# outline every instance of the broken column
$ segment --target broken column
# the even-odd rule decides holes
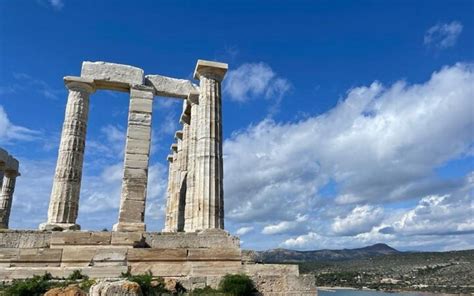
[[[93,80],[85,78],[68,76],[63,79],[69,92],[62,132],[57,162],[52,191],[50,199],[47,222],[40,225],[40,229],[53,230],[67,230],[65,229],[77,230],[81,228],[76,222],[78,211],[80,190],[82,174],[89,105],[89,95],[95,91],[95,86]]]
[[[13,199],[13,195],[15,188],[16,179],[19,174],[19,165],[18,161],[14,158],[10,156],[6,163],[4,165],[4,171],[1,172],[2,177],[0,191],[0,229],[8,229],[9,225],[9,221]]]
[[[227,64],[202,60],[198,60],[193,78],[200,80],[200,93],[197,111],[198,121],[196,139],[194,189],[193,222],[191,230],[199,230],[211,228],[224,229],[223,173],[222,142],[222,119],[221,96],[221,82],[224,77],[228,67]]]
[[[130,91],[130,103],[128,121],[127,137],[125,150],[124,169],[121,198],[118,223],[114,225],[113,231],[146,231],[144,220],[146,201],[148,170],[151,138],[152,109],[153,103],[153,88],[145,86],[133,86]]]

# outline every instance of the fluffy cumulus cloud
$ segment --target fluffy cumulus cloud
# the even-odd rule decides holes
[[[232,101],[245,102],[256,98],[275,99],[278,103],[283,96],[290,88],[290,83],[285,79],[277,76],[275,72],[266,64],[261,62],[259,63],[247,63],[234,70],[229,71],[224,82],[224,91]]]
[[[350,236],[370,231],[373,227],[378,225],[382,220],[384,216],[383,208],[366,205],[361,206],[357,206],[346,216],[342,217],[338,216],[334,219],[334,223],[332,225],[332,229],[336,234],[343,235],[350,235]]]
[[[3,107],[0,104],[0,144],[4,144],[15,141],[31,141],[37,139],[42,134],[38,131],[12,123]]]
[[[422,198],[416,209],[417,214],[399,226],[392,220],[393,229],[385,227],[385,232],[395,231],[423,222],[421,214],[427,208],[418,208],[430,201],[430,210],[437,211],[432,220],[444,209],[451,210],[457,207],[452,198],[445,197],[464,186],[465,180],[440,178],[435,171],[451,160],[472,156],[474,121],[472,114],[474,93],[474,73],[472,65],[457,64],[433,73],[430,79],[424,83],[411,85],[402,80],[387,87],[378,82],[350,89],[344,99],[333,109],[321,115],[290,123],[280,123],[270,120],[265,120],[235,134],[224,142],[225,164],[226,211],[228,219],[234,223],[260,222],[264,234],[290,232],[291,225],[302,215],[312,217],[305,223],[310,230],[284,242],[284,246],[305,245],[323,233],[335,236],[359,237],[360,243],[389,238],[392,234],[382,232],[383,217],[394,218],[391,213],[406,213],[408,209],[384,211],[384,207],[399,203],[411,203]],[[472,223],[464,215],[452,222],[461,229],[468,229]],[[334,184],[334,198],[324,198],[319,191],[329,184]],[[458,204],[470,205],[465,199]]]
[[[250,226],[247,226],[239,228],[236,232],[237,235],[242,236],[253,231],[254,227]]]
[[[443,23],[437,24],[428,29],[424,36],[424,44],[428,46],[432,46],[441,49],[449,48],[455,45],[463,29],[462,23],[454,21],[450,23]]]

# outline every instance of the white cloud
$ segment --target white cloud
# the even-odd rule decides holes
[[[457,40],[463,29],[462,23],[455,21],[450,23],[446,23],[438,24],[428,29],[424,36],[424,44],[428,46],[433,46],[438,48],[443,49],[454,46],[456,44]]]
[[[5,144],[14,141],[30,141],[38,139],[40,132],[28,128],[13,124],[10,120],[4,108],[0,104],[0,144]]]
[[[334,220],[332,225],[332,229],[336,234],[341,235],[345,235],[350,236],[370,231],[373,227],[378,225],[382,220],[384,216],[384,210],[380,207],[376,207],[368,205],[364,205],[362,206],[356,206],[347,216],[343,217],[337,216]]]
[[[64,6],[64,4],[62,0],[48,0],[50,4],[53,8],[57,10],[61,10]]]
[[[249,227],[243,227],[239,228],[236,232],[237,235],[241,236],[246,234],[250,232],[255,228],[251,226],[247,226]]]
[[[335,235],[359,233],[361,243],[365,233],[378,224],[382,205],[410,200],[417,200],[424,196],[449,194],[461,186],[463,181],[459,179],[440,179],[435,170],[451,160],[466,157],[472,153],[474,122],[472,114],[474,93],[474,73],[471,65],[457,64],[433,73],[430,79],[424,83],[412,85],[401,81],[387,87],[378,82],[349,90],[346,97],[333,109],[323,114],[292,123],[280,123],[270,120],[265,120],[236,133],[224,142],[224,156],[226,207],[226,217],[233,223],[261,223],[266,226],[266,233],[274,232],[284,234],[278,229],[289,229],[288,225],[299,214],[311,217],[308,221],[309,232],[320,233],[331,230],[331,221],[339,216],[339,222],[335,224]],[[370,205],[377,215],[370,223],[359,222],[346,229],[341,224],[355,205]],[[335,199],[319,197],[319,190],[331,181],[335,184]],[[390,235],[374,232],[380,237],[386,237]],[[464,225],[466,219],[454,222]]]
[[[318,234],[313,232],[306,233],[308,234],[297,236],[298,237],[288,239],[281,244],[282,247],[299,249],[306,248],[310,246],[314,246],[316,242],[321,241],[323,238],[319,235]]]
[[[257,98],[274,99],[277,105],[282,97],[290,88],[290,83],[285,79],[277,76],[267,64],[261,62],[259,63],[247,63],[234,70],[229,71],[224,82],[224,92],[228,95],[230,99],[239,102],[245,102]]]
[[[262,231],[263,234],[271,234],[269,235],[276,234],[287,233],[305,225],[307,220],[308,220],[308,216],[298,215],[294,221],[282,221],[276,224],[273,224],[265,226]]]

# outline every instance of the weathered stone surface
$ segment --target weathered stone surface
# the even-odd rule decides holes
[[[132,262],[159,261],[185,261],[187,257],[187,249],[168,249],[146,248],[141,249],[129,249],[127,255],[128,261]]]
[[[112,240],[111,244],[114,245],[123,245],[128,246],[139,245],[144,243],[144,238],[143,233],[139,232],[113,232],[112,235]]]
[[[197,62],[194,73],[194,78],[198,80],[200,80],[201,76],[211,74],[213,79],[215,79],[219,81],[221,81],[225,75],[228,69],[228,65],[226,63],[222,63],[213,61],[201,60],[199,59]]]
[[[91,296],[142,296],[142,292],[139,285],[137,283],[126,280],[117,281],[111,282],[103,281],[91,286],[89,294]]]
[[[45,232],[26,230],[4,230],[0,232],[0,249],[3,248],[45,248],[49,247],[51,232]]]
[[[129,265],[131,269],[132,274],[142,274],[150,272],[155,276],[168,277],[184,277],[189,275],[191,271],[191,267],[189,262],[182,261],[178,262],[169,261],[165,262],[130,262]]]
[[[177,79],[169,77],[158,75],[145,75],[145,84],[154,88],[157,96],[180,98],[186,99],[190,92],[198,91],[198,87],[188,80],[181,79]]]
[[[299,276],[299,270],[298,265],[278,264],[249,264],[251,265],[244,264],[243,269],[246,274],[253,275],[290,275]]]
[[[62,249],[39,249],[33,248],[35,249],[19,249],[18,260],[11,262],[11,266],[55,266],[59,267],[60,265],[62,254]]]
[[[111,248],[109,249],[97,249],[95,254],[92,259],[92,266],[127,266],[127,248]]]
[[[86,296],[89,294],[84,291],[80,289],[78,285],[70,285],[66,287],[56,288],[54,288],[48,291],[43,295],[45,296]]]
[[[106,245],[110,244],[111,240],[111,232],[84,232],[75,231],[73,232],[53,232],[51,236],[51,245]]]
[[[240,249],[234,248],[221,248],[215,249],[198,248],[194,249],[189,249],[187,260],[198,261],[241,261],[241,254]]]
[[[148,232],[144,234],[146,243],[152,248],[208,248],[212,249],[225,248],[239,248],[240,242],[238,238],[230,235],[226,231],[222,231],[219,233],[209,233],[205,232],[199,233],[164,233]]]
[[[144,71],[139,68],[127,65],[103,62],[99,61],[95,62],[84,61],[82,65],[81,73],[81,77],[93,79],[97,86],[97,88],[109,89],[121,91],[128,91],[131,85],[137,84],[140,85],[144,83]]]

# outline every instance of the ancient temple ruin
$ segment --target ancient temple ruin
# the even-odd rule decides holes
[[[13,199],[13,194],[15,189],[16,179],[20,174],[19,171],[19,163],[17,159],[10,155],[4,150],[0,147],[0,229],[8,229],[9,225],[9,221],[10,215]]]
[[[258,264],[241,252],[239,239],[224,230],[224,204],[222,138],[222,111],[221,84],[228,68],[227,64],[212,61],[198,60],[193,75],[199,86],[188,80],[156,75],[145,75],[143,70],[132,66],[101,62],[83,62],[80,76],[65,76],[64,81],[69,92],[49,206],[47,220],[39,226],[40,230],[10,230],[0,232],[0,279],[24,278],[48,272],[57,277],[66,277],[76,269],[92,278],[118,278],[123,273],[142,274],[150,271],[153,275],[178,280],[187,290],[207,286],[216,287],[225,274],[245,273],[251,277],[259,291],[264,295],[315,295],[314,278],[310,275],[299,275],[298,265]],[[128,92],[130,96],[120,207],[117,223],[113,227],[113,231],[81,231],[77,222],[82,175],[90,96],[96,91],[101,89]],[[169,175],[164,228],[162,232],[146,232],[145,215],[153,108],[153,99],[156,95],[183,100],[183,111],[180,118],[182,129],[176,132],[169,157]],[[15,170],[5,170],[5,176],[16,176],[18,172],[18,162]]]

